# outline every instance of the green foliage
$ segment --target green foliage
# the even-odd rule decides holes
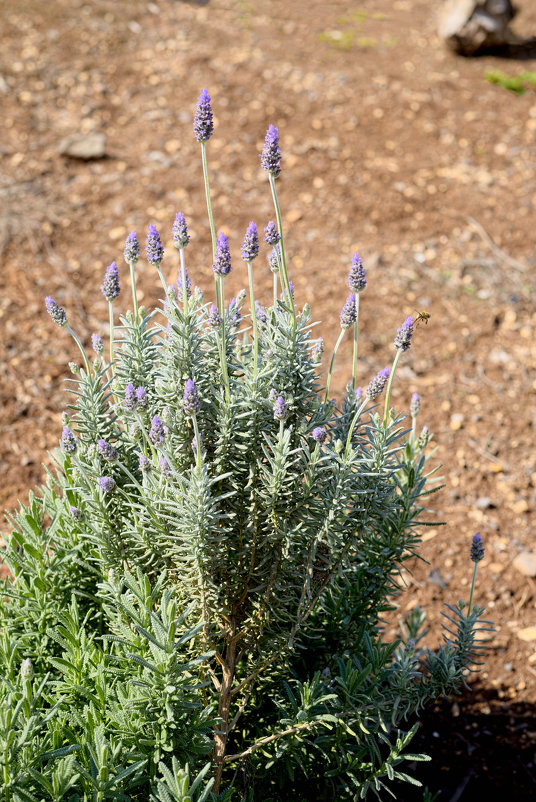
[[[517,94],[523,94],[530,89],[536,89],[536,72],[532,71],[526,70],[515,76],[508,75],[500,70],[495,69],[484,72],[484,78],[488,81],[501,87]]]
[[[198,290],[188,299],[171,287],[160,313],[136,308],[125,315],[116,331],[113,365],[86,359],[70,383],[74,401],[63,421],[75,434],[76,446],[56,453],[44,486],[11,516],[5,558],[11,572],[0,597],[0,787],[4,802],[61,800],[183,802],[358,799],[386,792],[393,779],[412,781],[401,768],[402,761],[427,759],[407,751],[416,728],[407,722],[422,705],[461,687],[483,648],[474,635],[482,625],[480,608],[465,605],[449,606],[444,644],[436,653],[419,647],[425,615],[413,610],[395,640],[385,638],[385,616],[396,607],[402,565],[417,552],[427,496],[438,488],[426,452],[428,433],[406,428],[406,419],[389,408],[389,383],[383,416],[367,395],[364,401],[351,384],[340,408],[322,392],[308,305],[298,312],[288,293],[258,316],[254,328],[238,336],[245,294],[225,307],[223,278],[218,279],[219,323]],[[199,397],[199,410],[184,405],[185,387],[193,380]],[[282,250],[280,285],[288,287]],[[143,402],[131,400],[139,387],[145,390]],[[401,353],[398,349],[391,373],[391,383]]]

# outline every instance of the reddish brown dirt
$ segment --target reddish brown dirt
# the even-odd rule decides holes
[[[197,285],[212,292],[210,248],[198,147],[192,135],[192,112],[201,87],[212,94],[217,127],[208,148],[216,224],[230,235],[235,254],[250,218],[263,225],[273,216],[266,178],[257,167],[266,125],[279,125],[284,158],[279,190],[297,302],[309,301],[329,343],[335,340],[351,254],[359,249],[370,280],[362,299],[360,369],[363,382],[392,359],[392,335],[405,316],[423,308],[433,315],[428,326],[421,325],[399,373],[394,400],[402,408],[415,390],[422,395],[422,420],[434,433],[445,487],[437,497],[434,514],[447,525],[429,530],[421,551],[428,564],[417,563],[399,613],[418,603],[428,608],[432,642],[437,642],[442,603],[467,596],[471,569],[467,550],[474,531],[481,530],[487,548],[477,584],[477,602],[485,604],[498,632],[473,692],[425,714],[418,745],[435,754],[431,771],[418,767],[419,776],[446,801],[506,791],[517,800],[533,798],[536,790],[536,629],[536,583],[512,567],[518,551],[535,548],[536,468],[534,450],[536,367],[534,288],[536,209],[536,93],[515,95],[484,80],[484,71],[497,68],[511,74],[536,67],[536,60],[500,59],[497,54],[465,61],[448,52],[438,40],[428,0],[361,0],[358,7],[341,0],[236,0],[131,2],[63,0],[4,0],[0,30],[0,99],[2,107],[0,222],[4,288],[0,299],[1,501],[9,510],[42,476],[41,462],[58,441],[67,361],[78,358],[74,344],[47,317],[42,299],[50,293],[64,308],[85,343],[93,330],[105,334],[106,308],[98,288],[106,265],[121,257],[124,235],[153,221],[167,236],[176,211],[183,210],[190,223],[189,269]],[[60,139],[77,132],[106,134],[106,158],[85,163],[58,154]],[[536,7],[522,0],[515,30],[527,35],[536,30]],[[348,376],[352,350],[347,342],[336,365],[335,389],[341,391]],[[160,296],[154,274],[146,268],[140,280],[145,304]],[[257,268],[259,297],[269,299],[270,275],[267,266]],[[229,289],[238,290],[246,280],[237,255]],[[435,568],[446,588],[429,579]],[[415,799],[403,788],[397,798]]]

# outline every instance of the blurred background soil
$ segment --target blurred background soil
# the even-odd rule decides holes
[[[216,128],[207,147],[216,227],[230,236],[235,268],[228,281],[229,296],[247,283],[238,248],[250,218],[262,228],[273,215],[269,187],[258,159],[267,125],[279,126],[284,161],[279,187],[290,267],[299,306],[308,301],[329,346],[336,340],[351,256],[359,250],[368,273],[361,304],[360,375],[363,384],[393,359],[392,338],[405,316],[424,309],[432,313],[428,326],[420,325],[397,376],[393,399],[398,409],[407,408],[412,392],[422,395],[421,422],[433,431],[445,489],[436,495],[430,519],[447,525],[426,529],[421,555],[406,576],[410,590],[399,598],[401,617],[418,603],[428,609],[429,644],[438,643],[443,603],[468,597],[471,570],[468,552],[473,533],[480,530],[486,546],[475,595],[497,627],[489,656],[471,691],[425,712],[415,748],[433,754],[433,764],[414,766],[416,775],[443,800],[467,800],[484,793],[534,800],[536,789],[536,570],[528,553],[535,547],[536,461],[534,446],[536,367],[534,288],[536,209],[536,91],[518,95],[483,79],[486,70],[500,69],[512,76],[536,67],[529,51],[522,62],[497,52],[468,60],[452,55],[439,40],[429,0],[330,0],[213,0],[209,2],[82,0],[4,0],[0,10],[0,247],[3,265],[0,301],[0,502],[11,510],[43,476],[42,462],[59,441],[68,360],[78,360],[75,344],[46,315],[43,296],[50,294],[67,310],[71,323],[88,346],[91,332],[106,333],[107,309],[99,288],[105,268],[115,259],[121,265],[124,238],[134,228],[143,241],[148,222],[158,225],[168,250],[167,277],[174,281],[178,267],[169,239],[175,212],[185,213],[193,235],[187,254],[191,279],[212,297],[211,257],[199,149],[192,133],[193,112],[201,87],[212,94]],[[340,395],[352,369],[349,337],[337,360],[334,388]],[[255,264],[257,295],[269,302],[272,281],[264,252]],[[524,36],[536,31],[536,6],[525,0],[513,28]],[[160,296],[157,278],[147,266],[139,271],[144,304],[153,305]],[[92,159],[64,154],[74,134],[95,148]],[[405,786],[396,791],[399,800],[423,799]],[[124,291],[116,305],[125,311],[129,293]]]

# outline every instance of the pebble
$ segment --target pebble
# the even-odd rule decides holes
[[[513,565],[515,569],[525,576],[532,577],[536,577],[536,552],[525,551],[518,554],[514,560]]]
[[[59,153],[68,157],[83,160],[101,159],[106,155],[105,146],[106,139],[104,134],[100,133],[94,133],[92,134],[74,134],[62,139],[59,145]]]
[[[492,508],[495,506],[492,501],[490,497],[479,497],[476,502],[477,508],[482,510]]]
[[[536,640],[536,627],[532,626],[518,630],[516,634],[517,634],[518,638],[526,642],[530,642]]]
[[[454,431],[460,430],[462,428],[465,418],[465,416],[461,413],[452,413],[450,420],[450,428]]]
[[[431,571],[428,576],[428,581],[438,586],[443,589],[447,589],[448,585],[441,575],[439,569],[436,568]]]

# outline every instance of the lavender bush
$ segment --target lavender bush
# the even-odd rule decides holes
[[[471,601],[448,607],[444,644],[435,653],[419,646],[425,614],[414,609],[394,642],[385,637],[384,618],[401,592],[400,567],[417,551],[426,495],[435,489],[427,455],[428,431],[416,432],[420,400],[412,396],[409,419],[390,408],[390,393],[399,360],[412,343],[413,321],[407,317],[394,336],[393,363],[370,378],[365,390],[357,386],[359,299],[367,283],[361,258],[355,253],[348,274],[349,295],[340,316],[341,332],[322,388],[319,374],[324,341],[313,338],[310,306],[297,309],[289,276],[275,181],[282,169],[278,130],[270,125],[261,159],[272,194],[276,219],[263,226],[275,285],[271,303],[254,295],[254,265],[261,249],[256,223],[249,224],[240,249],[250,292],[225,301],[225,277],[241,264],[233,257],[240,247],[215,229],[211,208],[206,149],[214,126],[209,94],[202,90],[193,130],[200,143],[214,256],[215,303],[206,302],[187,274],[186,251],[190,238],[184,214],[178,213],[171,231],[178,255],[178,281],[169,287],[164,274],[165,255],[158,230],[149,225],[145,254],[163,284],[163,308],[151,312],[138,305],[134,277],[141,250],[135,231],[128,234],[124,254],[131,276],[133,310],[117,321],[112,307],[121,290],[116,262],[107,269],[101,289],[109,303],[109,360],[100,334],[92,335],[93,357],[88,356],[63,310],[49,297],[45,303],[53,321],[72,334],[81,351],[82,365],[72,365],[71,402],[63,418],[60,444],[46,482],[12,518],[5,556],[11,572],[0,601],[0,784],[4,800],[251,800],[351,800],[382,792],[393,779],[411,779],[399,768],[403,759],[426,759],[406,752],[416,727],[408,723],[422,705],[459,689],[483,648],[474,640],[483,612]],[[335,356],[345,336],[353,341],[353,376],[340,406],[328,395]],[[484,552],[479,534],[470,548],[475,569]]]

